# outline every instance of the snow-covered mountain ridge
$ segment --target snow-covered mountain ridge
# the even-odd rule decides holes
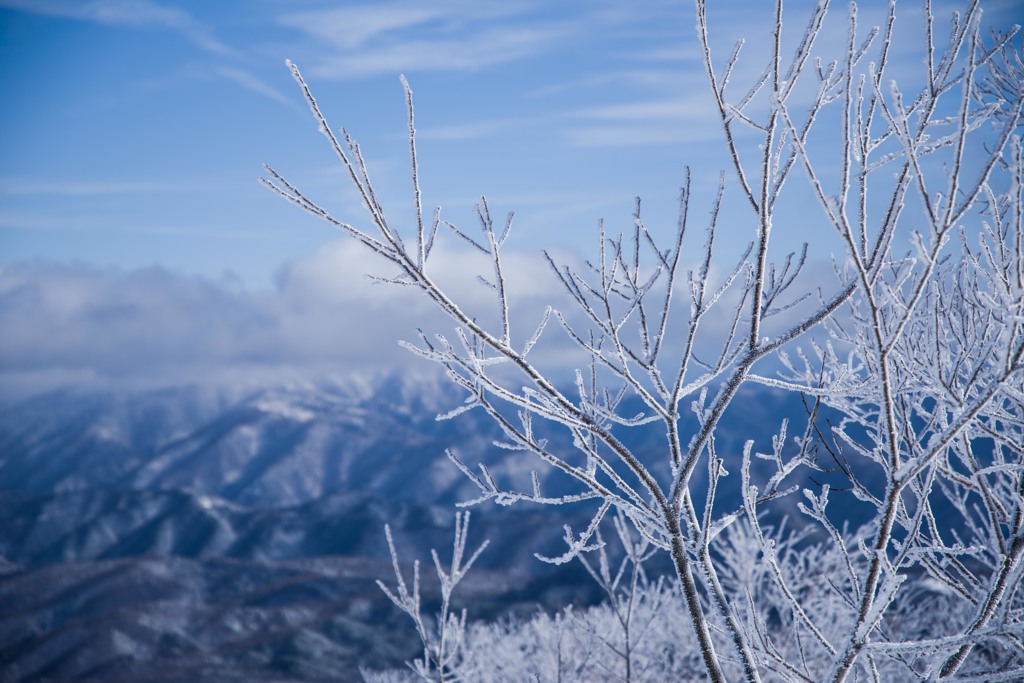
[[[444,557],[450,546],[454,502],[477,497],[476,489],[443,455],[451,447],[470,463],[484,460],[501,481],[526,482],[537,463],[493,444],[502,435],[487,417],[473,410],[447,422],[434,417],[463,403],[461,391],[438,378],[391,375],[281,384],[210,387],[186,386],[120,393],[111,391],[60,391],[6,403],[0,411],[0,666],[3,681],[90,679],[117,680],[350,680],[358,663],[394,664],[415,654],[415,638],[373,582],[391,577],[383,526],[390,524],[404,561],[426,560],[431,547]],[[561,554],[561,524],[584,525],[588,509],[483,505],[474,509],[470,544],[491,540],[468,587],[474,616],[498,615],[517,605],[526,610],[600,598],[577,565],[556,568],[537,562],[532,553]],[[766,390],[750,397],[727,420],[717,442],[719,453],[738,452],[745,438],[769,439],[782,415],[802,410],[798,401]],[[623,435],[631,449],[654,464],[664,459],[657,433],[639,431]],[[544,491],[567,491],[568,482],[539,467]],[[551,434],[553,447],[571,449],[567,435]]]

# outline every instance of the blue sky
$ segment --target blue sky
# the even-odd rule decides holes
[[[568,243],[591,233],[598,217],[628,220],[634,194],[672,207],[687,156],[706,155],[704,140],[714,137],[703,78],[692,48],[692,7],[682,2],[648,2],[642,12],[618,2],[352,2],[348,1],[152,2],[144,0],[3,0],[0,4],[0,73],[7,102],[0,140],[0,252],[4,261],[40,258],[132,267],[160,264],[181,271],[215,276],[231,271],[252,286],[264,286],[283,261],[308,252],[334,235],[305,220],[255,183],[265,161],[346,208],[349,197],[283,63],[288,57],[300,65],[336,126],[345,125],[362,144],[384,193],[403,206],[408,203],[404,150],[404,112],[398,74],[407,74],[416,93],[426,201],[443,205],[459,218],[484,193],[500,213],[515,208],[527,239]]]
[[[344,126],[360,141],[385,204],[400,218],[410,207],[403,100],[398,74],[406,74],[415,92],[424,203],[443,206],[447,219],[467,227],[479,195],[487,195],[493,213],[517,212],[516,248],[532,250],[545,246],[591,251],[597,219],[604,217],[610,230],[630,229],[634,195],[642,195],[649,224],[665,233],[672,229],[684,165],[691,164],[702,217],[726,160],[695,38],[693,5],[685,0],[648,0],[642,4],[608,0],[481,2],[477,0],[250,0],[246,2],[145,0],[0,0],[0,82],[5,102],[0,130],[0,272],[7,280],[47,290],[52,311],[72,310],[81,298],[106,311],[130,281],[141,290],[190,292],[168,310],[193,297],[229,297],[231,311],[254,307],[242,317],[268,315],[260,296],[279,297],[309,272],[329,273],[325,253],[359,268],[332,231],[274,196],[256,182],[266,161],[343,218],[361,221],[361,211],[283,64],[288,58],[300,65],[334,127]],[[720,63],[739,37],[749,40],[734,79],[746,83],[762,69],[771,9],[765,0],[710,0],[713,48]],[[68,319],[46,317],[19,322],[23,347],[0,349],[0,369],[59,362],[24,357],[45,329],[67,330]],[[846,28],[846,3],[834,3],[819,52],[841,45]],[[987,1],[984,23],[1005,27],[1021,16],[1018,0]],[[891,71],[898,77],[920,68],[919,42],[898,42]],[[787,1],[787,44],[799,38],[811,1]],[[821,231],[797,210],[784,250]],[[919,4],[900,0],[900,26],[916,32],[922,23]],[[878,23],[885,2],[861,2],[861,24]],[[739,243],[750,239],[749,225],[729,223],[727,236]],[[944,23],[956,2],[936,2],[936,14]],[[155,304],[121,302],[118,311],[155,309]]]

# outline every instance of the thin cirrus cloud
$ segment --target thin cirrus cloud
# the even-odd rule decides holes
[[[178,191],[181,189],[180,185],[171,185],[166,182],[154,181],[128,181],[62,180],[30,181],[7,178],[0,180],[0,196],[5,195],[13,196],[26,195],[81,196],[114,195]]]
[[[392,3],[382,4],[341,7],[288,14],[279,18],[278,23],[299,30],[324,42],[346,50],[351,50],[363,47],[374,39],[386,34],[415,27],[449,16],[449,12],[439,7],[397,7]]]
[[[605,105],[576,109],[566,115],[574,124],[565,130],[565,139],[569,145],[579,147],[611,147],[662,144],[670,142],[690,142],[708,139],[708,130],[715,130],[716,119],[703,98],[674,97],[623,104]]]
[[[465,38],[422,40],[404,40],[364,50],[347,51],[314,61],[309,73],[316,76],[334,78],[355,78],[386,74],[432,71],[469,71],[533,56],[555,45],[564,32],[555,26],[546,28],[492,29]]]
[[[295,98],[286,95],[272,86],[266,81],[243,69],[230,66],[220,66],[215,68],[216,74],[252,92],[293,108],[298,109]]]
[[[678,80],[679,72],[661,68],[651,67],[619,70],[597,74],[580,79],[549,84],[529,92],[528,96],[532,98],[546,97],[566,93],[575,93],[599,90],[611,90],[643,88],[657,91]]]
[[[500,7],[479,3],[453,2],[434,4],[430,7],[402,2],[392,2],[284,14],[277,19],[279,24],[296,30],[316,41],[317,53],[309,62],[308,73],[320,77],[345,79],[428,71],[468,71],[536,56],[560,47],[560,41],[577,30],[566,23],[530,16],[530,7],[513,3]]]
[[[217,38],[213,29],[181,9],[146,0],[0,0],[0,7],[33,13],[105,25],[136,28],[155,27],[178,32],[203,51],[222,58],[238,59],[243,55]],[[234,66],[221,65],[209,67],[209,73],[225,79],[252,92],[289,106],[294,106],[293,100],[250,71]],[[180,72],[133,86],[140,91],[159,89],[181,83],[182,79],[205,78],[204,69],[189,67]],[[122,98],[116,98],[115,104],[123,103]]]
[[[208,27],[183,10],[147,0],[0,0],[0,7],[108,25],[135,26],[157,26],[179,32],[200,48],[211,53],[223,55],[233,54],[234,50],[216,38]]]

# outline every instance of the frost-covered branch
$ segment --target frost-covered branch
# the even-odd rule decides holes
[[[706,676],[712,681],[773,679],[811,681],[1002,678],[1024,666],[1024,599],[1017,587],[1024,568],[1024,285],[1021,123],[1024,93],[1016,27],[982,37],[980,2],[969,0],[941,37],[927,0],[919,26],[899,26],[893,0],[879,27],[863,27],[855,4],[846,13],[842,42],[823,45],[831,2],[815,2],[786,56],[789,17],[780,0],[772,3],[769,58],[734,95],[743,60],[742,39],[720,64],[710,46],[717,28],[709,2],[695,0],[698,44],[731,166],[707,201],[707,222],[693,230],[699,203],[687,168],[675,227],[649,225],[638,198],[631,225],[619,232],[598,221],[594,258],[575,268],[543,254],[562,292],[524,319],[519,312],[507,254],[513,220],[495,221],[485,198],[477,206],[478,233],[423,212],[412,92],[404,78],[414,215],[406,232],[388,222],[359,147],[345,131],[335,136],[297,67],[288,64],[321,130],[367,208],[369,228],[336,218],[269,167],[264,183],[281,196],[357,240],[398,270],[376,278],[417,289],[453,323],[453,330],[423,332],[406,348],[442,369],[466,395],[443,419],[479,410],[502,429],[498,452],[518,464],[509,475],[479,454],[448,451],[453,463],[479,491],[472,503],[579,505],[589,514],[584,528],[565,528],[566,552],[554,562],[580,558],[607,592],[625,639],[600,638],[632,671],[633,609],[604,555],[602,526],[610,517],[621,540],[640,538],[636,558],[662,548],[670,553],[684,615]],[[729,443],[723,428],[754,384],[779,397],[802,393],[808,414],[787,416]],[[468,293],[439,285],[431,256],[442,239],[461,245],[483,264],[475,274],[491,308],[481,313]],[[837,240],[829,279],[813,240],[786,255],[776,242],[786,230],[801,238],[822,230]],[[891,75],[895,43],[917,37],[922,72],[900,84]],[[418,614],[417,583],[411,592],[400,578],[393,601]],[[544,366],[544,350],[556,348],[565,373]],[[721,217],[734,191],[741,198],[728,227]]]

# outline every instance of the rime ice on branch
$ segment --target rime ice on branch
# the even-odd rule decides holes
[[[1024,598],[1017,589],[1024,566],[1024,270],[1022,254],[1021,60],[1014,29],[982,37],[978,2],[969,2],[940,39],[927,1],[919,31],[923,87],[907,92],[888,75],[896,21],[894,1],[881,27],[864,30],[851,3],[841,59],[826,63],[814,56],[831,3],[823,0],[813,8],[792,56],[784,57],[782,2],[776,1],[768,64],[738,98],[730,89],[743,42],[721,64],[710,51],[707,3],[696,0],[697,36],[732,166],[712,200],[709,223],[693,238],[689,173],[683,188],[677,230],[668,244],[659,244],[638,211],[626,235],[597,230],[597,257],[579,272],[549,260],[575,310],[545,310],[528,320],[512,320],[502,255],[513,218],[496,227],[485,199],[477,207],[481,231],[475,236],[440,219],[424,221],[411,91],[404,79],[416,225],[406,234],[389,223],[373,189],[361,151],[345,130],[335,136],[297,68],[289,63],[316,120],[369,212],[369,228],[337,219],[268,167],[267,187],[351,236],[398,268],[383,281],[416,287],[452,320],[454,333],[427,335],[406,347],[442,368],[466,392],[466,402],[447,417],[481,409],[503,428],[506,448],[563,473],[577,485],[572,495],[547,495],[536,478],[524,491],[497,480],[483,463],[475,470],[450,451],[451,460],[480,488],[479,502],[592,505],[593,517],[583,530],[566,529],[565,561],[597,549],[598,528],[613,509],[650,545],[670,552],[692,631],[678,640],[697,643],[709,680],[1017,680],[1024,675]],[[742,386],[753,381],[807,396],[811,418],[802,434],[790,436],[785,421],[774,430],[772,453],[756,452],[754,433],[742,453],[719,451],[715,433]],[[819,222],[840,238],[833,283],[800,291],[807,250],[775,261],[771,247],[782,199],[797,191],[816,198]],[[432,248],[447,234],[485,256],[489,266],[479,279],[493,296],[496,323],[488,326],[462,310],[456,293],[439,287],[429,270]],[[708,274],[718,263],[719,210],[731,182],[747,207],[752,241],[715,285]],[[568,391],[542,372],[529,355],[555,321],[586,359]],[[657,423],[664,429],[664,467],[644,462],[616,435]],[[718,496],[719,482],[732,469],[743,482],[738,501]],[[574,452],[560,452],[541,436],[553,428],[571,434]],[[841,412],[842,419],[825,426],[814,419],[822,405]],[[796,502],[803,518],[781,526],[777,516]],[[872,521],[856,530],[843,523],[851,509]],[[627,394],[645,403],[643,415],[623,412]],[[706,494],[698,501],[696,473],[707,471]],[[768,359],[782,360],[782,374],[761,371]],[[720,352],[712,358],[697,353],[710,339]],[[822,469],[830,469],[829,484],[809,485]],[[689,412],[696,416],[697,430],[682,432]],[[740,125],[755,132],[757,141],[735,134]],[[841,141],[822,154],[820,140]]]

